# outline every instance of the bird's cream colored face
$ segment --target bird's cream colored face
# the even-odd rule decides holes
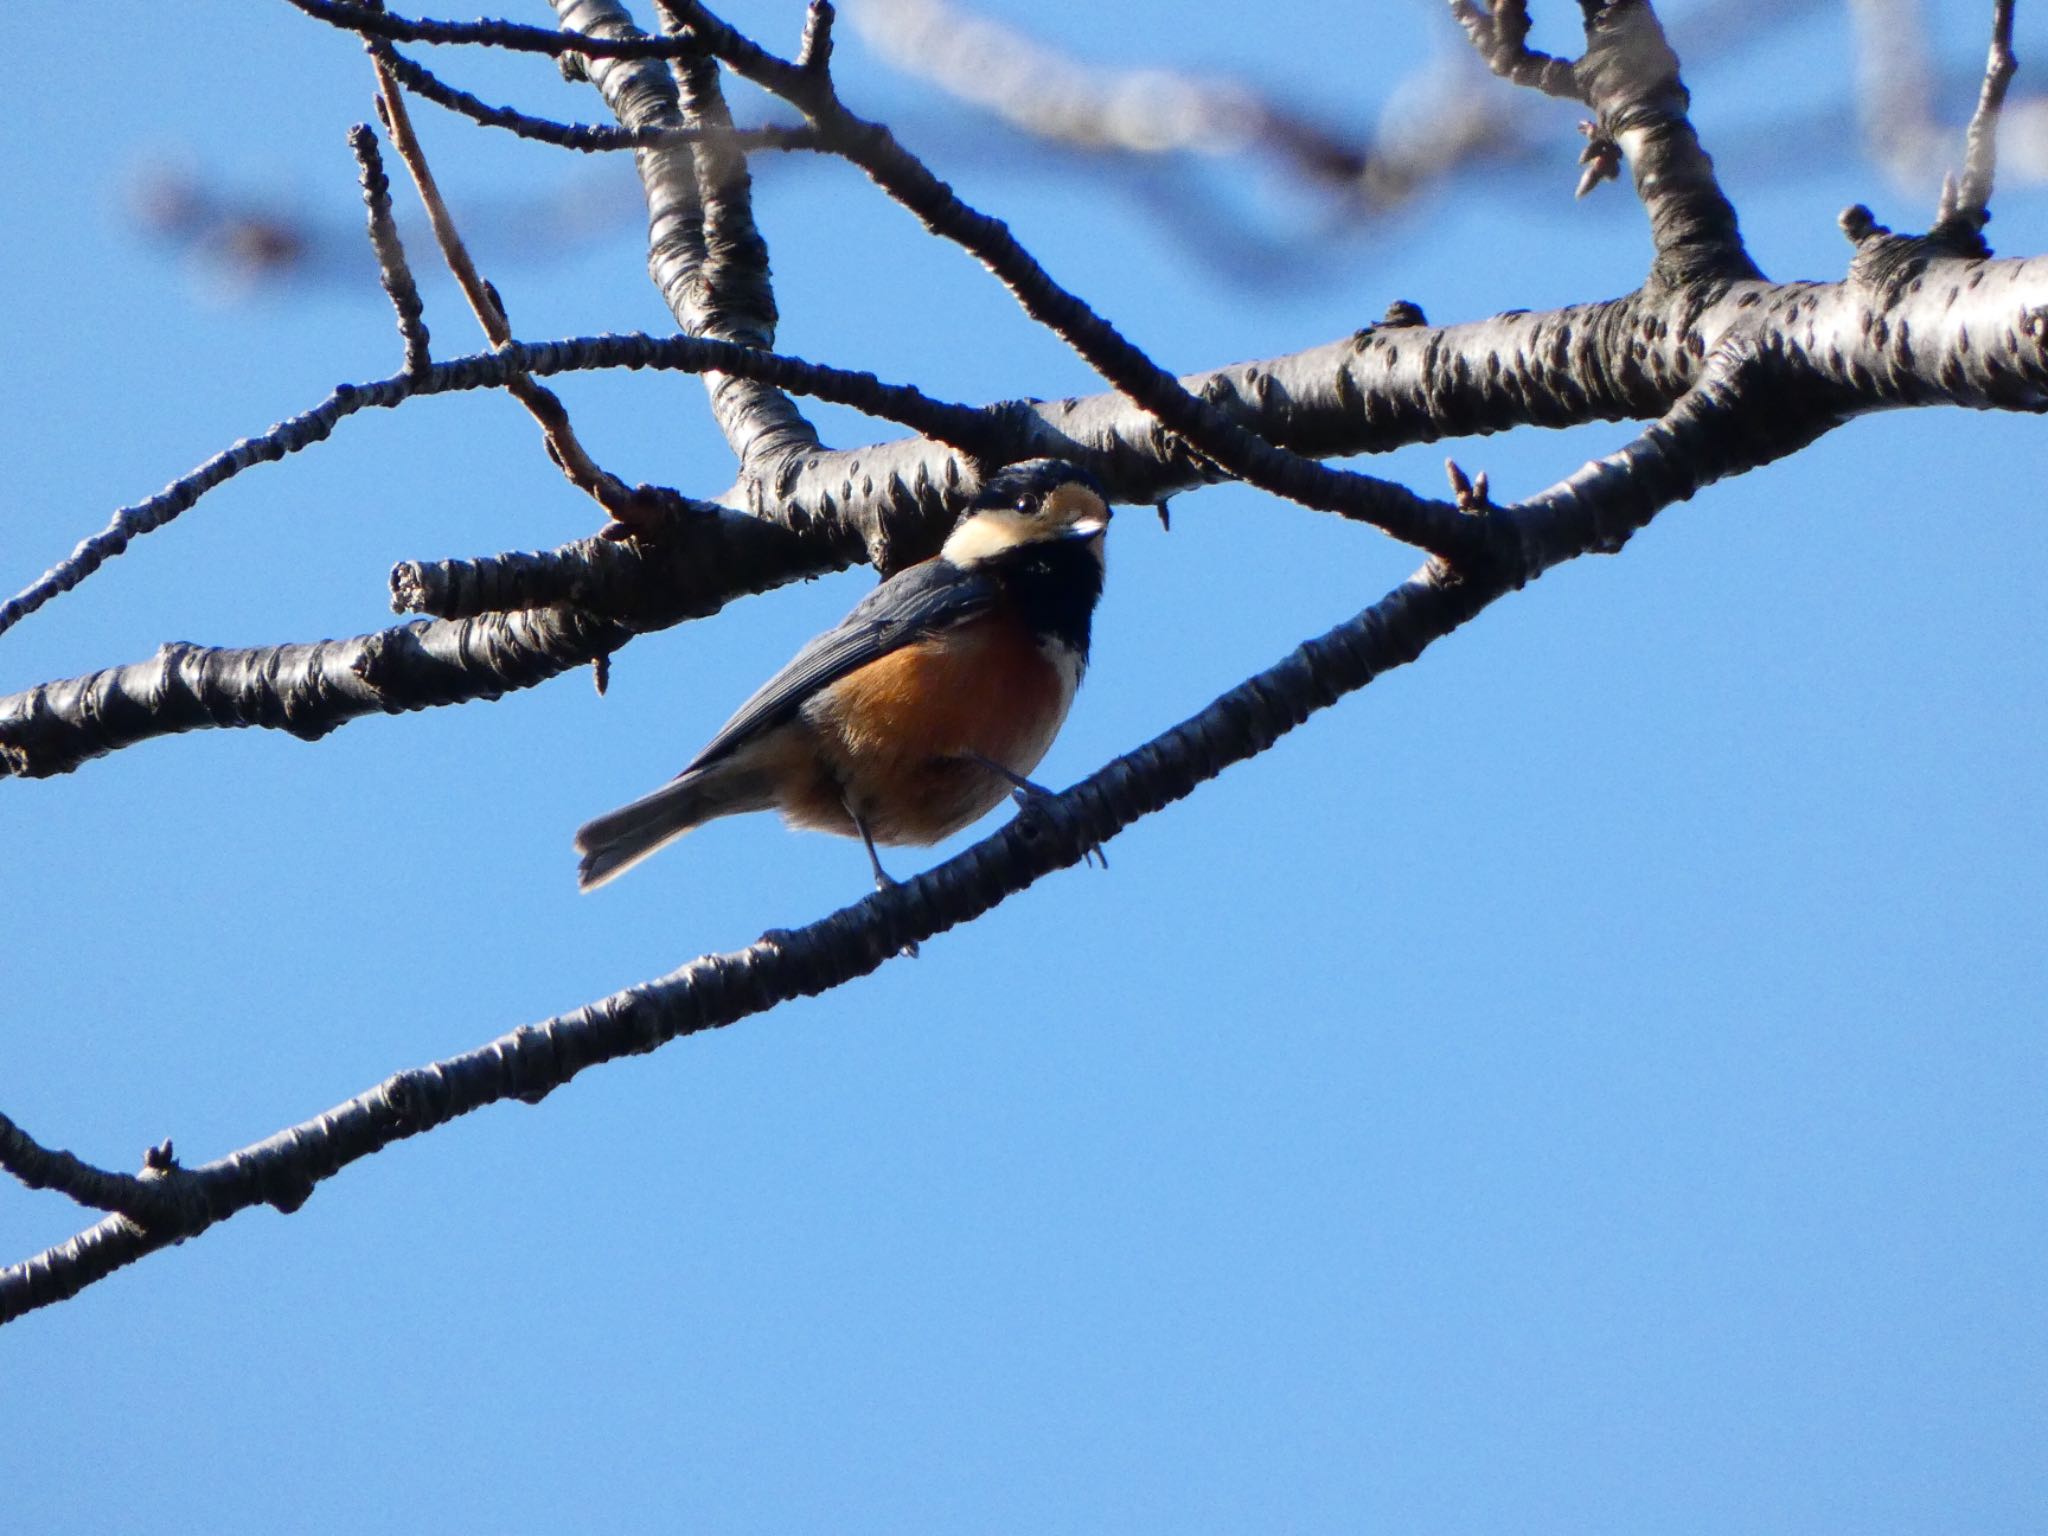
[[[1030,510],[1013,507],[978,509],[953,530],[941,553],[955,565],[971,565],[1026,544],[1071,538],[1087,540],[1099,559],[1102,551],[1101,537],[1111,518],[1111,508],[1090,488],[1077,482],[1066,482],[1035,498]]]

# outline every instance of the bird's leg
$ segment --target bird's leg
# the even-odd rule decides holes
[[[849,808],[849,812],[861,837],[870,862],[877,891],[886,890],[900,883],[887,873],[880,862],[875,844],[863,820]]]
[[[1035,799],[1050,799],[1055,793],[1032,780],[1011,770],[1005,765],[982,754],[969,752],[961,755],[965,760],[973,762],[1004,779],[1013,786],[1013,798],[1021,810],[1026,807]],[[1096,860],[1105,872],[1108,867],[1106,855],[1099,845],[1090,845],[1084,852],[1084,865]]]
[[[877,891],[885,891],[899,884],[881,865],[874,841],[864,820],[854,807],[850,798],[842,792],[842,804],[860,836],[870,861]],[[913,941],[904,945],[900,953],[907,958],[918,958],[919,946]]]

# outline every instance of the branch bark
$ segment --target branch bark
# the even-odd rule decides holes
[[[768,272],[767,248],[751,218],[751,187],[743,154],[722,137],[733,128],[711,67],[700,53],[688,49],[671,55],[673,74],[650,59],[588,59],[582,66],[623,128],[636,133],[697,129],[711,135],[694,143],[671,140],[644,145],[633,152],[649,209],[649,273],[684,333],[766,350],[773,349],[777,317]],[[714,371],[704,375],[715,418],[739,461],[739,480],[724,499],[760,516],[774,504],[774,488],[800,457],[820,447],[817,433],[785,393],[756,379]],[[562,26],[590,35],[626,40],[643,37],[623,8],[612,0],[552,0]],[[867,551],[864,537],[849,559]],[[827,524],[828,536],[839,533],[839,525]]]

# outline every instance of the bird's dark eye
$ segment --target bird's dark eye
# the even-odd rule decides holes
[[[1015,508],[1018,512],[1028,514],[1034,510],[1034,498],[1027,494],[1018,498],[1015,504]]]

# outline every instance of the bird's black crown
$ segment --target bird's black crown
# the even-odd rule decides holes
[[[972,504],[976,508],[1011,507],[1028,500],[1032,503],[1060,485],[1077,484],[1084,486],[1107,502],[1109,498],[1105,487],[1093,474],[1067,461],[1053,458],[1036,458],[1011,464],[998,471],[985,482]]]

